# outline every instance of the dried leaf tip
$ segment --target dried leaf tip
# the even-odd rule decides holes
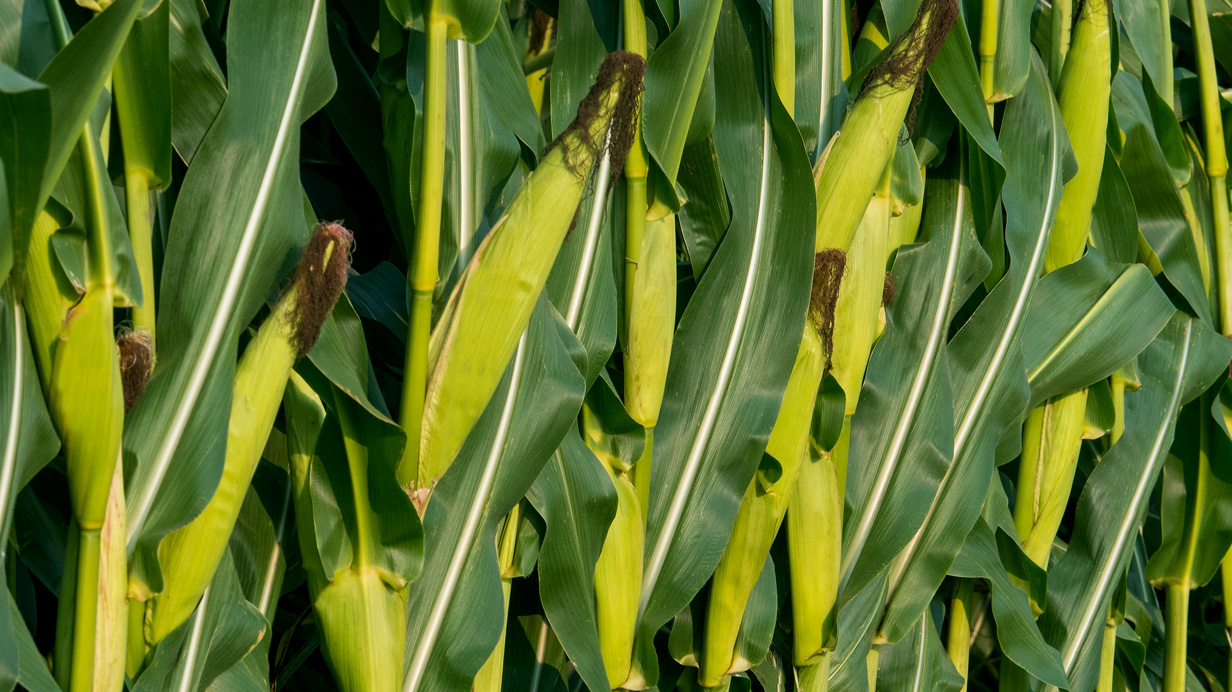
[[[292,319],[295,328],[293,341],[298,357],[303,357],[310,351],[318,338],[321,327],[333,308],[346,283],[353,238],[351,232],[337,222],[326,222],[318,224],[304,249],[291,283],[297,291],[296,307]]]
[[[125,330],[120,332],[116,340],[123,393],[125,413],[131,411],[136,405],[149,382],[154,363],[153,339],[149,333],[143,330]]]
[[[809,310],[809,316],[821,337],[826,360],[826,371],[828,372],[833,352],[833,338],[835,311],[840,286],[845,268],[846,253],[836,248],[827,248],[816,254]]]
[[[624,161],[633,142],[640,111],[640,102],[646,65],[645,59],[636,53],[620,50],[608,54],[600,68],[595,82],[578,106],[577,117],[548,147],[547,152],[558,146],[564,146],[565,165],[578,176],[589,170],[590,164],[604,152],[607,130],[596,131],[592,126],[597,119],[610,117],[610,162],[611,178],[614,182],[622,173]],[[613,88],[618,90],[615,102],[609,105],[607,95]]]

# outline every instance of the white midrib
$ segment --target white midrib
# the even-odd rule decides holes
[[[817,147],[824,150],[825,144],[824,140],[827,121],[830,119],[830,93],[832,89],[832,72],[831,65],[833,58],[832,42],[824,38],[821,43],[821,87],[819,117],[818,140]],[[835,35],[833,23],[834,7],[834,0],[819,0],[821,4],[822,11],[821,26],[821,36],[828,37]]]
[[[275,539],[267,565],[261,593],[256,607],[264,614],[268,614],[268,608],[276,595],[273,591],[279,558],[282,556],[281,545],[286,533],[287,520],[291,505],[292,487],[292,479],[288,477],[284,493],[282,506],[275,530]]]
[[[947,257],[941,293],[938,298],[927,343],[906,400],[895,425],[890,444],[878,467],[878,472],[864,508],[861,513],[850,545],[844,549],[840,570],[841,575],[838,593],[842,594],[850,578],[858,557],[868,539],[914,421],[915,414],[921,402],[944,338],[960,253],[961,230],[967,203],[965,187],[959,182],[949,253]]]
[[[473,156],[472,127],[472,91],[470,87],[470,44],[465,40],[457,40],[458,90],[459,160],[459,190],[460,194],[459,215],[459,264],[463,269],[471,258],[471,247],[475,230],[474,213],[474,182],[471,157]]]
[[[509,433],[522,373],[526,343],[526,333],[524,332],[517,348],[507,393],[498,427],[492,442],[479,484],[471,500],[460,536],[454,547],[442,584],[417,642],[402,688],[403,692],[415,692],[422,680],[448,608],[483,518],[493,488],[497,470]]]
[[[927,618],[927,609],[925,615],[921,617],[920,624],[920,632],[919,647],[916,665],[916,670],[912,688],[913,692],[921,692],[921,686],[926,668],[925,664],[927,640],[927,633],[926,629],[928,625]]]
[[[1101,566],[1097,580],[1079,620],[1075,636],[1067,638],[1062,655],[1064,669],[1067,675],[1072,674],[1074,665],[1096,617],[1101,617],[1106,606],[1105,599],[1120,571],[1117,567],[1137,527],[1136,518],[1140,515],[1144,502],[1148,501],[1163,454],[1166,450],[1166,439],[1180,403],[1189,358],[1191,351],[1193,323],[1190,319],[1186,325],[1176,380],[1163,422],[1158,431],[1148,456],[1149,462],[1139,478],[1129,507],[1125,513],[1116,534],[1116,539]]]
[[[763,158],[757,217],[748,268],[732,330],[716,381],[686,460],[684,469],[671,500],[663,525],[658,535],[643,578],[637,621],[639,629],[646,609],[666,560],[698,472],[734,369],[736,358],[747,320],[768,222],[767,209],[770,181],[769,159],[773,147],[770,117],[769,89],[763,98]]]
[[[953,462],[943,478],[922,525],[895,563],[901,566],[896,572],[888,603],[892,603],[897,592],[898,579],[907,569],[914,558],[918,545],[932,521],[953,477],[953,464],[959,461],[1002,365],[1017,334],[1038,275],[1048,244],[1052,222],[1055,216],[1054,199],[1060,187],[1059,139],[1056,135],[1056,112],[1055,103],[1049,99],[1053,135],[1051,160],[1053,165],[1045,208],[1045,214],[1024,280],[1006,327],[976,392],[955,435],[953,451]]]
[[[201,642],[204,632],[204,624],[206,612],[210,602],[211,588],[207,586],[195,611],[184,658],[185,662],[177,688],[177,692],[191,692],[194,688],[197,658],[201,651]]]
[[[18,439],[20,431],[24,381],[23,352],[26,333],[25,329],[23,308],[20,302],[12,300],[13,313],[12,332],[14,344],[14,357],[12,367],[13,383],[8,431],[5,442],[3,459],[0,468],[0,564],[6,558],[8,542],[7,537],[12,509],[10,496],[16,469]]]
[[[151,479],[133,499],[128,523],[129,533],[127,552],[132,555],[174,454],[186,427],[233,313],[257,239],[257,233],[265,216],[277,172],[283,157],[287,141],[293,129],[299,97],[303,84],[322,0],[313,0],[309,20],[290,89],[267,165],[263,173],[255,201],[244,228],[237,254],[232,264],[221,296],[186,384],[172,410],[162,442],[153,458]]]
[[[611,170],[609,149],[611,141],[611,129],[609,128],[606,135],[604,147],[594,185],[594,197],[581,260],[573,286],[566,314],[566,322],[570,329],[576,334],[578,330],[580,316],[598,244],[599,232],[605,212]]]

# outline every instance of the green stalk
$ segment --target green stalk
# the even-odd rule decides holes
[[[1209,178],[1215,238],[1217,265],[1220,327],[1225,336],[1232,335],[1232,230],[1230,226],[1226,177],[1228,163],[1221,117],[1220,97],[1215,68],[1215,62],[1205,0],[1189,0],[1189,6],[1200,88],[1203,134],[1206,151],[1206,172]]]
[[[1115,661],[1116,624],[1110,615],[1105,626],[1101,648],[1099,675],[1096,692],[1112,692],[1113,688]]]
[[[795,87],[795,41],[793,0],[774,0],[772,13],[773,25],[772,31],[773,43],[773,72],[776,89],[788,113],[794,115]]]
[[[633,277],[636,273],[638,257],[644,235],[647,205],[648,152],[643,138],[639,103],[639,113],[634,130],[634,139],[625,161],[623,172],[626,182],[626,227],[624,301],[624,313],[621,325],[622,336],[627,341],[629,316],[633,303]],[[646,57],[648,50],[644,15],[639,0],[622,0],[624,50]]]
[[[152,238],[153,226],[149,185],[149,179],[144,172],[125,165],[125,189],[128,224],[131,244],[140,279],[143,300],[141,305],[132,308],[132,318],[134,329],[148,333],[152,341],[151,350],[155,349],[156,320]]]
[[[99,583],[99,567],[101,547],[101,528],[90,529],[81,528],[79,533],[77,559],[77,576],[75,582],[74,612],[69,692],[90,692],[94,686],[94,675],[95,629],[97,625],[97,599]]]
[[[421,434],[426,389],[433,297],[438,276],[439,243],[444,174],[446,97],[445,89],[447,60],[445,51],[448,26],[445,18],[430,11],[426,23],[426,50],[424,88],[422,155],[417,213],[415,253],[409,277],[411,293],[410,320],[400,416],[400,423],[409,438],[396,475],[403,486],[431,484],[431,479],[420,478],[419,463]]]
[[[983,93],[990,121],[994,118],[994,100],[995,89],[994,85],[996,52],[999,17],[999,0],[983,0],[982,5],[981,23],[979,47],[980,63],[980,73]]]
[[[1166,587],[1165,665],[1162,692],[1184,692],[1186,676],[1186,647],[1189,593],[1189,585],[1180,583],[1169,583]]]
[[[974,579],[965,578],[958,580],[951,600],[949,628],[947,634],[947,653],[963,679],[962,692],[966,692],[969,669],[969,653],[971,633],[970,618],[974,589]]]
[[[1049,56],[1049,77],[1054,90],[1058,92],[1065,61],[1069,47],[1072,28],[1073,14],[1073,0],[1053,0],[1051,18],[1051,48]],[[1167,0],[1160,0],[1166,8]]]
[[[797,666],[795,670],[796,682],[796,689],[800,692],[828,692],[828,682],[830,674],[830,652],[820,655],[819,662],[805,666]]]

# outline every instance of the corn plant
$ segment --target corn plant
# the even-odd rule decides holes
[[[1232,107],[1232,6],[1225,1],[755,0],[0,0],[0,691],[335,689],[351,692],[618,690],[966,691],[1227,690],[1232,683],[1232,230],[1226,174]]]

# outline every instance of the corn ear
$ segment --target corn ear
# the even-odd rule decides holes
[[[159,546],[159,560],[164,576],[164,590],[151,601],[148,628],[148,642],[156,643],[189,618],[213,576],[225,550],[246,493],[273,425],[289,372],[295,361],[295,350],[291,343],[292,330],[288,322],[295,302],[293,294],[287,294],[246,349],[237,367],[223,472],[214,494],[205,508],[193,521],[167,535]]]
[[[617,513],[610,526],[595,568],[596,611],[600,648],[609,684],[612,689],[622,687],[630,677],[643,566],[644,532],[642,509],[635,489],[625,473],[619,473],[607,464],[603,465],[615,487],[617,496]]]
[[[392,692],[399,689],[402,681],[403,653],[405,649],[406,607],[404,592],[394,591],[373,568],[358,569],[352,568],[335,575],[332,581],[314,597],[313,607],[321,633],[322,648],[327,662],[341,690],[349,692]],[[357,632],[364,632],[362,639],[353,636]]]
[[[244,499],[272,429],[293,363],[312,346],[323,320],[333,306],[345,282],[351,238],[349,232],[334,223],[321,226],[308,243],[292,283],[243,354],[236,370],[223,471],[218,486],[206,507],[191,523],[168,534],[159,546],[159,560],[164,574],[164,589],[149,604],[148,642],[156,643],[188,619],[211,581],[224,553]]]
[[[417,487],[428,488],[445,472],[497,387],[546,280],[585,190],[588,177],[610,128],[612,153],[622,158],[631,140],[629,117],[639,91],[646,61],[634,54],[619,51],[608,56],[595,86],[579,108],[579,118],[559,137],[475,253],[451,295],[429,343],[428,380],[421,433]]]
[[[750,662],[737,659],[736,646],[745,610],[788,506],[800,466],[808,457],[808,439],[816,397],[825,364],[822,339],[811,323],[806,326],[779,412],[765,452],[780,463],[777,478],[761,472],[751,481],[742,499],[726,549],[714,573],[708,601],[702,654],[700,662],[699,681],[705,687],[715,687],[729,674],[746,670],[751,666]]]
[[[846,415],[852,415],[857,405],[860,389],[876,332],[885,284],[885,265],[891,218],[889,171],[888,165],[881,187],[868,205],[850,249],[834,309],[833,351],[831,357],[831,372],[846,395]]]
[[[1025,552],[1037,565],[1046,568],[1052,545],[1063,516],[1071,490],[1081,444],[1086,412],[1087,389],[1055,398],[1030,413],[1024,426],[1022,455],[1014,514],[1015,524]]]
[[[870,73],[861,92],[832,144],[825,164],[817,180],[817,249],[834,248],[845,251],[850,244],[867,206],[892,157],[918,81],[939,48],[957,16],[957,7],[953,0],[927,0],[922,3],[915,21],[904,36],[892,46],[885,60]]]
[[[676,261],[675,216],[670,214],[663,218],[647,222],[635,272],[625,355],[625,402],[630,416],[645,427],[652,428],[656,425],[663,397],[675,326],[676,295],[675,274]]]
[[[1045,261],[1045,271],[1050,271],[1075,261],[1081,256],[1086,245],[1092,211],[1098,191],[1105,153],[1109,98],[1111,93],[1111,47],[1108,0],[1091,0],[1083,4],[1073,35],[1073,41],[1066,59],[1057,99],[1079,171],[1064,187]]]
[[[798,667],[828,663],[828,652],[834,650],[836,618],[835,609],[839,576],[839,556],[841,549],[842,519],[842,498],[840,481],[829,452],[818,457],[811,456],[799,469],[787,517],[793,630],[793,664]]]
[[[82,529],[98,532],[103,526],[114,467],[119,457],[124,413],[122,388],[117,353],[113,335],[112,300],[111,292],[104,288],[91,288],[69,312],[55,348],[53,373],[51,381],[51,412],[64,445],[73,512]]]

